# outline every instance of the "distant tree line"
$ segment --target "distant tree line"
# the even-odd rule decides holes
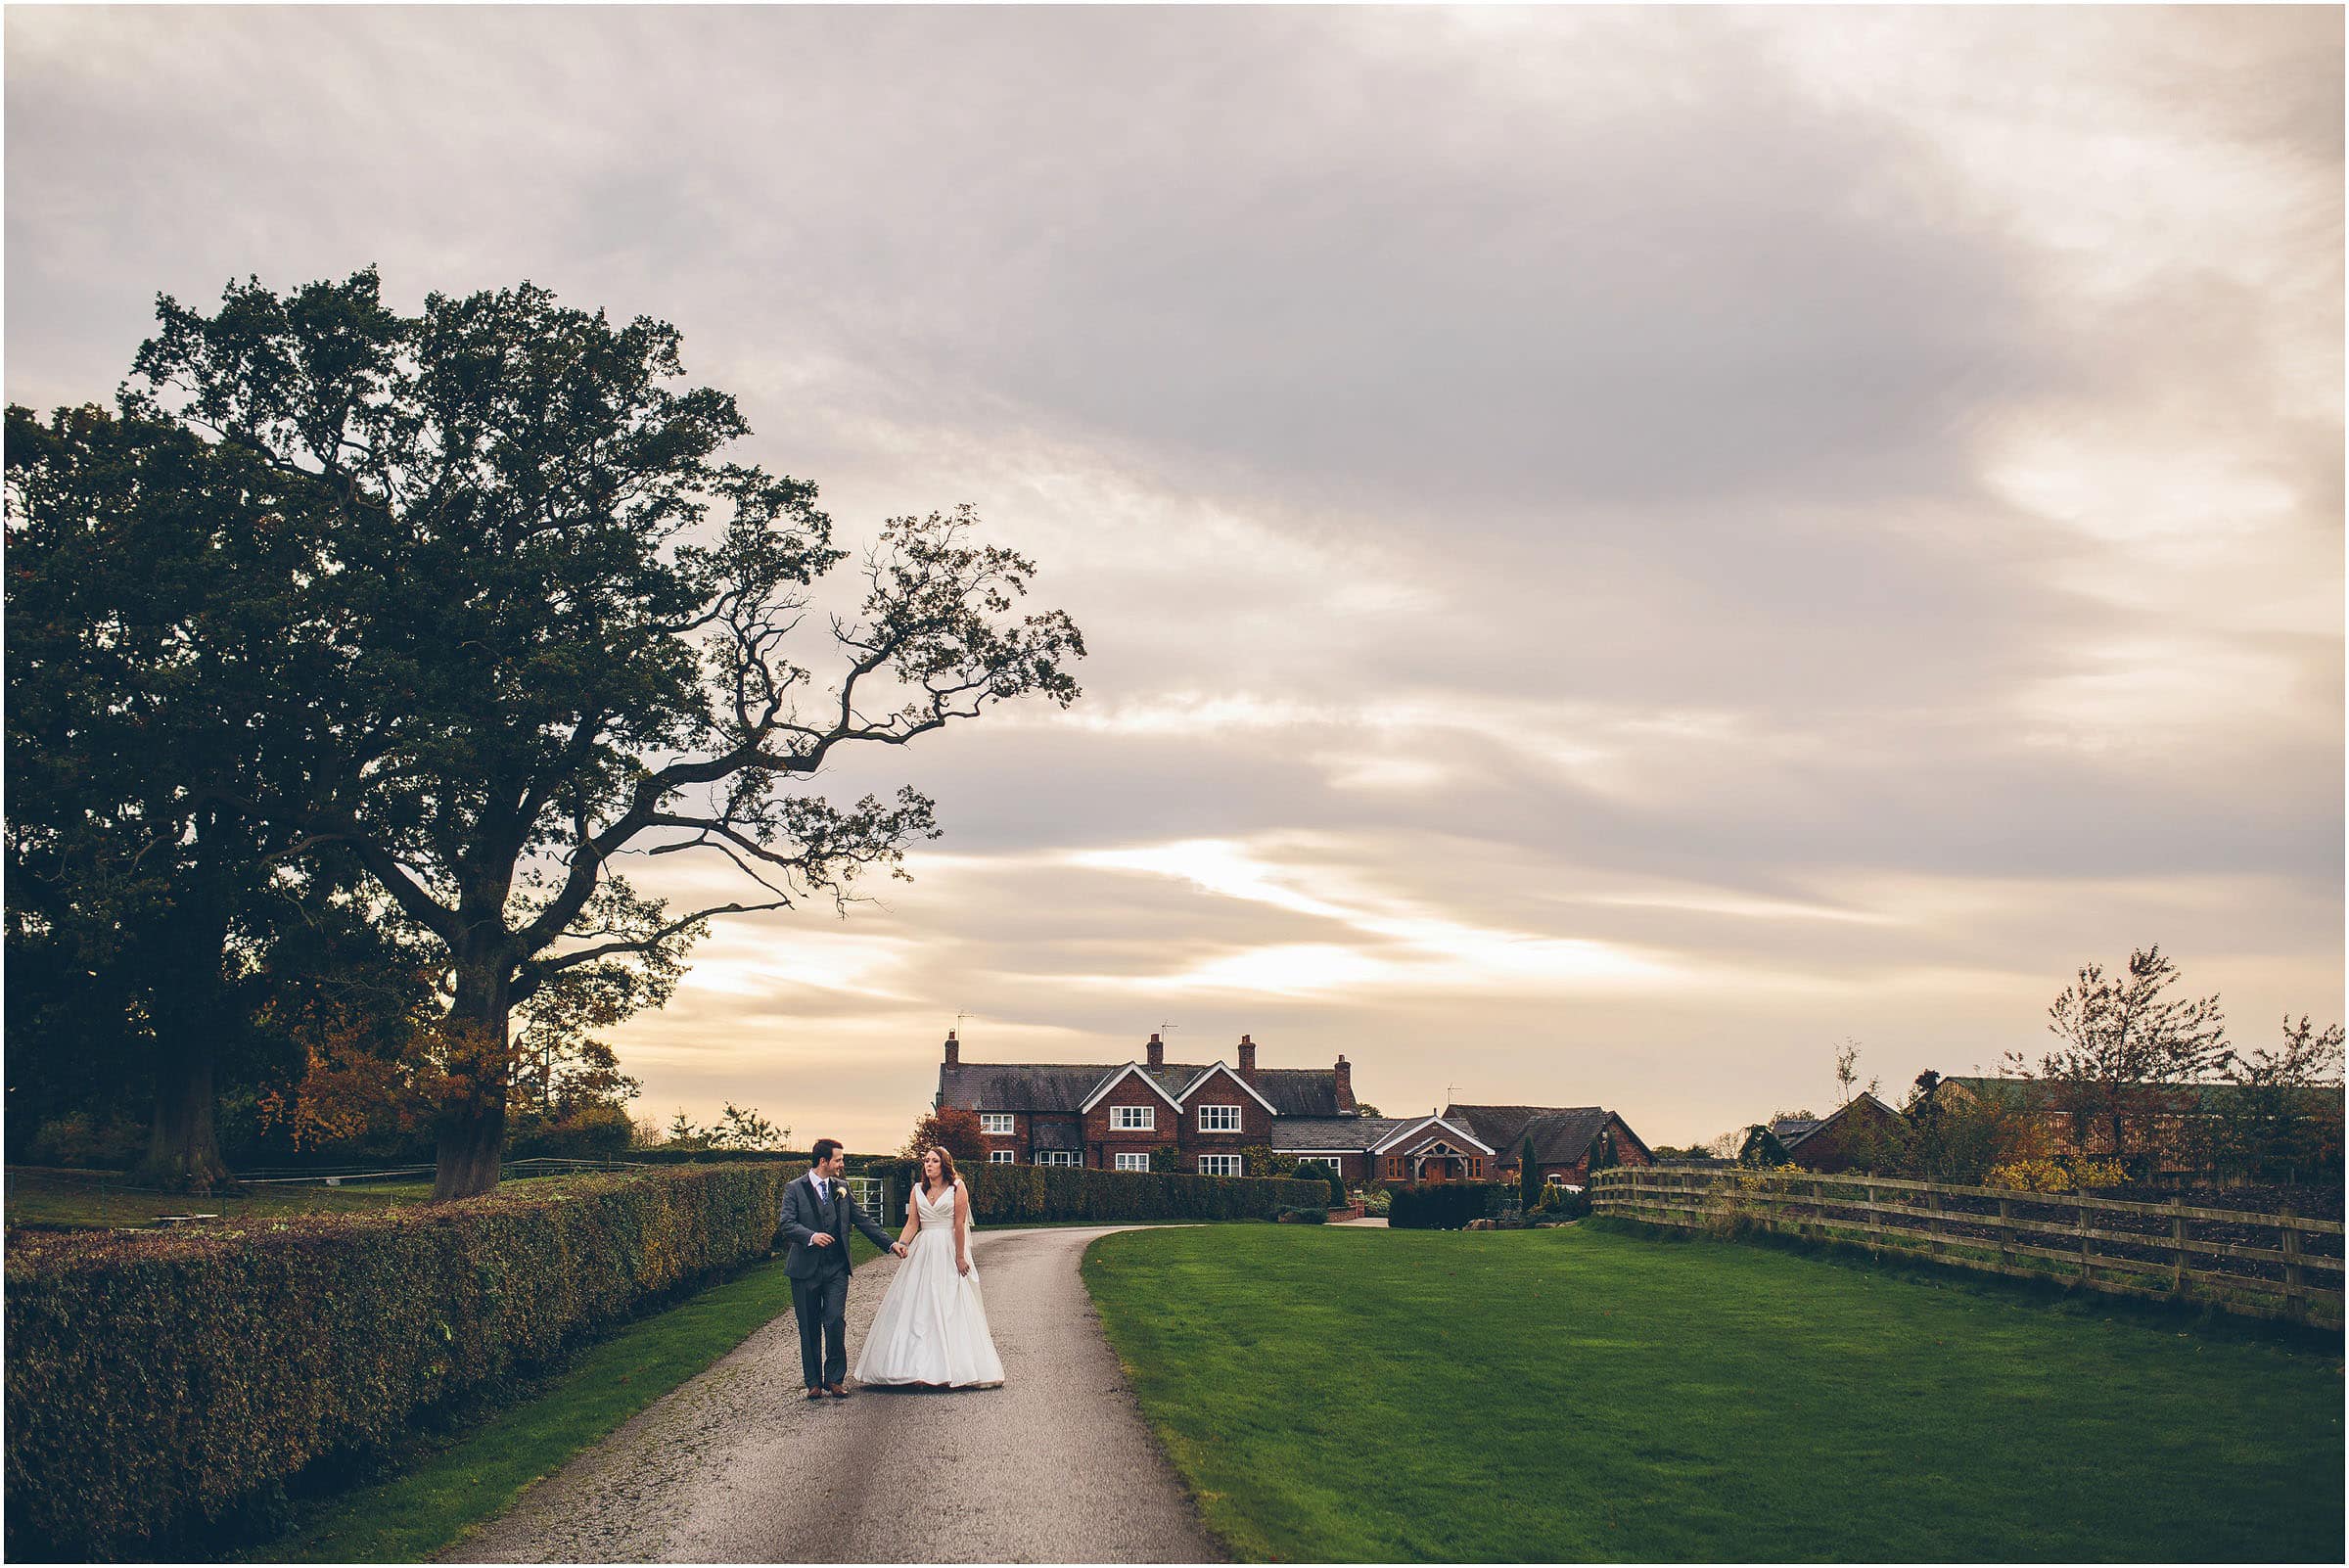
[[[2182,971],[2157,945],[2134,951],[2120,973],[2086,965],[2049,1007],[2049,1029],[2057,1043],[2034,1062],[2018,1051],[2005,1052],[1996,1077],[1960,1093],[1932,1069],[1918,1075],[1890,1123],[1870,1118],[1843,1134],[1840,1148],[1855,1168],[1881,1174],[1980,1185],[1999,1173],[2064,1182],[2092,1167],[2097,1181],[2180,1172],[2210,1180],[2341,1181],[2343,1028],[2287,1016],[2276,1043],[2243,1050],[2228,1042],[2219,996],[2181,993]],[[1706,1156],[1765,1167],[1801,1163],[1800,1145],[1790,1152],[1773,1124],[1819,1118],[1798,1109],[1681,1150],[1657,1150],[1660,1158]],[[1858,1043],[1847,1039],[1836,1051],[1835,1069],[1843,1104],[1878,1085],[1858,1084]]]
[[[932,801],[909,789],[836,806],[806,785],[847,748],[893,747],[1018,697],[1072,702],[1082,637],[1061,612],[1019,613],[1033,563],[976,540],[969,511],[892,519],[817,615],[818,591],[846,561],[811,484],[723,455],[749,430],[730,395],[686,386],[675,329],[566,307],[531,284],[392,310],[372,270],[280,294],[249,280],[207,313],[164,300],[114,405],[6,412],[8,1132],[35,1157],[125,1157],[151,1181],[202,1189],[230,1178],[224,1155],[428,1143],[444,1198],[485,1190],[513,1141],[567,1127],[625,1137],[629,1080],[603,1034],[667,998],[714,916],[849,899],[860,872],[901,873],[903,849],[937,833]],[[674,909],[622,874],[628,857],[684,853],[721,860],[741,891]]]

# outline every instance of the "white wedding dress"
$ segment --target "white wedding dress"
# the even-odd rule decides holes
[[[957,1271],[954,1243],[955,1188],[935,1201],[918,1186],[912,1200],[919,1227],[889,1287],[866,1335],[853,1376],[866,1385],[999,1386],[1004,1371],[991,1340],[975,1263],[967,1276]]]

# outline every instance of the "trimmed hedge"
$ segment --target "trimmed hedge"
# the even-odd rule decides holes
[[[1489,1182],[1447,1182],[1408,1186],[1390,1186],[1391,1204],[1388,1217],[1390,1228],[1423,1228],[1459,1229],[1471,1221],[1491,1217],[1499,1209],[1501,1184]]]
[[[549,1360],[574,1336],[626,1318],[656,1299],[766,1253],[774,1241],[781,1189],[796,1168],[764,1162],[576,1178],[556,1194],[501,1195],[371,1215],[320,1217],[228,1230],[13,1238],[6,1261],[7,1556],[123,1556],[174,1540],[231,1513],[323,1454],[394,1437],[420,1408]]]
[[[1329,1189],[1323,1180],[1208,1176],[1163,1173],[1109,1172],[1081,1168],[970,1164],[958,1168],[972,1196],[974,1223],[1006,1225],[1044,1221],[1097,1221],[1107,1223],[1143,1220],[1175,1219],[1204,1220],[1270,1219],[1283,1209],[1328,1207]],[[919,1161],[903,1159],[870,1162],[856,1174],[890,1178],[895,1212],[877,1221],[885,1224],[902,1222],[902,1204],[919,1178]]]

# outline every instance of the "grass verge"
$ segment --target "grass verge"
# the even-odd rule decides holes
[[[2033,1295],[1958,1288],[1933,1278],[1705,1240],[1674,1246],[1578,1225],[1523,1232],[1422,1232],[1364,1228],[1142,1232],[1109,1237],[1088,1248],[1083,1274],[1143,1407],[1215,1530],[1242,1559],[1294,1561],[1805,1560],[2018,1561],[2342,1560],[2341,1344],[2196,1333],[2136,1315],[2054,1312]]]
[[[58,1228],[100,1228],[146,1225],[160,1216],[204,1213],[220,1215],[220,1225],[229,1228],[251,1219],[315,1214],[368,1212],[430,1201],[431,1181],[380,1181],[330,1187],[319,1185],[251,1185],[228,1195],[195,1196],[129,1187],[98,1176],[11,1170],[5,1176],[5,1222],[10,1229],[30,1225]],[[500,1189],[544,1190],[542,1183],[563,1183],[576,1178],[568,1175],[507,1177]]]
[[[418,1436],[409,1448],[385,1459],[395,1474],[336,1497],[296,1505],[292,1529],[272,1541],[249,1546],[239,1556],[248,1561],[420,1561],[441,1551],[475,1526],[504,1512],[531,1485],[621,1426],[632,1415],[720,1360],[763,1324],[791,1311],[790,1287],[780,1253],[731,1278],[581,1349],[568,1365],[523,1393],[522,1402],[487,1413],[464,1432]],[[877,1255],[860,1235],[852,1240],[858,1261]]]

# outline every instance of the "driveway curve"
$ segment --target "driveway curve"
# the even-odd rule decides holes
[[[944,1562],[1216,1561],[1223,1557],[1143,1419],[1078,1275],[1079,1259],[1090,1241],[1123,1227],[983,1231],[972,1238],[994,1338],[1006,1371],[1004,1388],[944,1393],[859,1391],[847,1402],[807,1402],[801,1383],[796,1320],[785,1312],[707,1371],[669,1394],[524,1495],[513,1509],[453,1545],[442,1556],[453,1561]],[[851,1364],[898,1262],[886,1256],[855,1270],[848,1308]]]

